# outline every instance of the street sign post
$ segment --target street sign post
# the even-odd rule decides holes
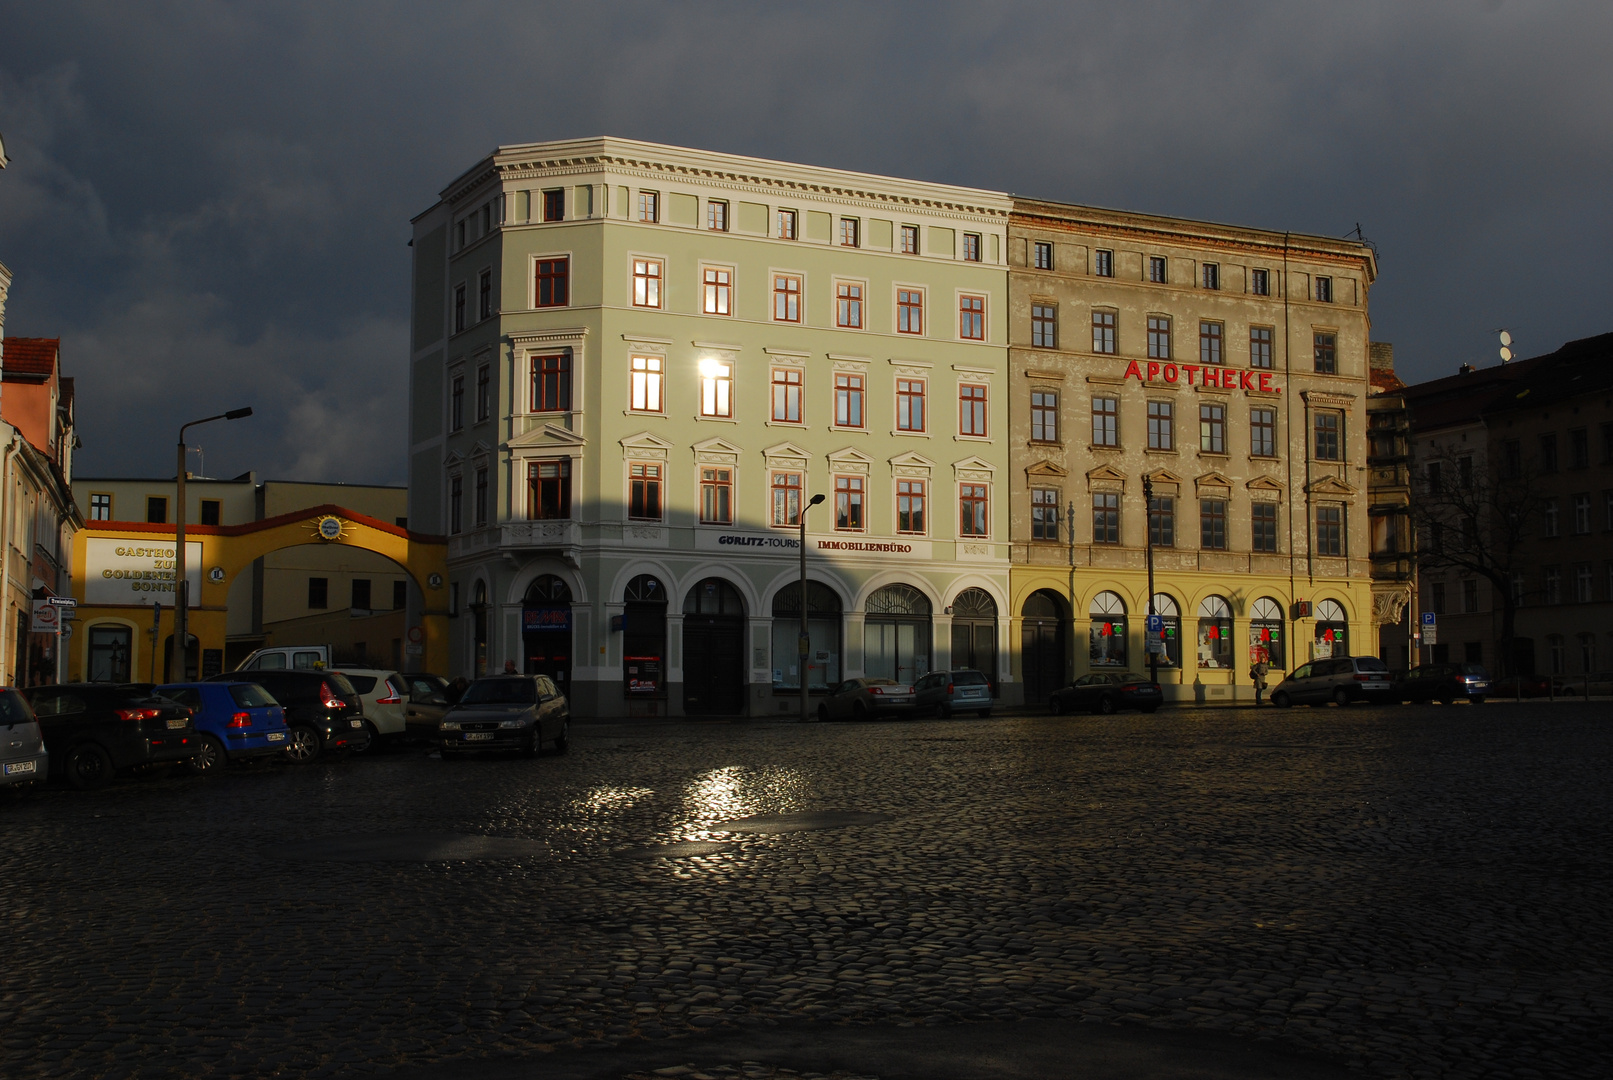
[[[1151,614],[1146,617],[1146,647],[1149,655],[1166,655],[1166,647],[1164,639],[1164,617],[1157,614]]]
[[[1421,644],[1426,645],[1433,645],[1437,643],[1437,625],[1435,612],[1426,611],[1421,613]]]

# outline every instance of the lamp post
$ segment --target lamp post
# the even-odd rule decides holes
[[[1151,479],[1144,475],[1142,482],[1143,491],[1145,498],[1145,547],[1147,574],[1148,604],[1147,609],[1148,621],[1145,625],[1145,645],[1148,649],[1150,681],[1157,684],[1158,653],[1151,646],[1149,639],[1152,631],[1148,628],[1156,614],[1155,603],[1154,567],[1152,538],[1153,530],[1153,491]],[[1163,630],[1161,630],[1161,645],[1163,645]]]
[[[1069,597],[1070,622],[1069,639],[1066,650],[1068,665],[1066,683],[1074,682],[1074,669],[1078,646],[1076,634],[1076,607],[1074,583],[1075,555],[1075,504],[1071,499],[1067,505],[1066,526],[1068,541],[1068,576],[1067,589]]]
[[[186,515],[186,467],[187,449],[184,435],[188,428],[221,419],[230,420],[252,416],[252,408],[246,407],[189,422],[181,426],[179,433],[176,480],[176,538],[174,584],[174,627],[170,675],[173,681],[185,681],[187,676],[186,662],[188,627],[185,531]]]
[[[825,497],[822,493],[813,496],[802,508],[799,517],[799,564],[800,622],[798,642],[798,670],[800,698],[800,722],[808,722],[809,697],[807,671],[807,662],[810,651],[808,620],[806,564],[806,515],[810,508],[824,501]]]

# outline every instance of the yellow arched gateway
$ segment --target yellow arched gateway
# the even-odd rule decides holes
[[[187,576],[190,583],[189,632],[198,640],[199,656],[224,656],[229,589],[239,573],[249,571],[254,561],[277,550],[300,545],[344,545],[378,553],[407,571],[425,599],[422,615],[408,633],[423,646],[422,667],[429,671],[445,671],[448,659],[448,599],[445,537],[417,533],[331,503],[238,525],[214,526],[186,524]],[[175,553],[173,524],[91,521],[75,536],[72,569],[77,629],[108,625],[128,627],[133,633],[118,636],[130,651],[113,666],[135,681],[164,678],[164,656],[152,657],[153,600],[157,601],[155,638],[159,648],[172,637]],[[69,680],[97,677],[89,633],[75,633],[68,643]]]

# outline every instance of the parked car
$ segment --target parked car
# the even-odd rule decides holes
[[[1049,701],[1050,712],[1056,715],[1086,710],[1102,714],[1109,714],[1121,709],[1134,708],[1144,713],[1154,713],[1164,701],[1161,687],[1146,676],[1132,672],[1101,671],[1082,676],[1070,685],[1054,692]]]
[[[330,648],[326,645],[271,647],[254,651],[238,666],[237,671],[276,670],[318,670],[330,666]]]
[[[517,749],[527,756],[536,756],[547,743],[563,754],[569,746],[569,704],[548,676],[515,674],[486,677],[473,681],[457,704],[447,710],[439,724],[439,748],[445,761],[468,752]]]
[[[0,788],[42,781],[48,773],[49,754],[44,742],[40,725],[26,699],[16,689],[4,688],[0,690],[0,737]]]
[[[1501,699],[1534,698],[1551,696],[1552,691],[1549,677],[1542,675],[1513,675],[1492,684],[1489,695]]]
[[[843,681],[823,700],[818,709],[818,719],[825,721],[840,719],[868,720],[881,715],[912,716],[916,713],[915,687],[886,678],[872,677],[861,677]]]
[[[351,683],[360,698],[362,711],[371,739],[371,746],[375,747],[401,739],[406,731],[406,683],[401,675],[391,670],[341,666],[336,669]]]
[[[62,776],[76,789],[96,788],[109,783],[117,772],[155,765],[188,762],[198,748],[190,709],[141,687],[94,683],[35,686],[22,692],[37,716],[54,775]]]
[[[1489,673],[1482,665],[1470,663],[1444,663],[1419,666],[1411,669],[1397,683],[1396,699],[1421,704],[1435,699],[1449,705],[1460,698],[1481,705],[1490,691],[1491,683]]]
[[[932,672],[915,681],[914,688],[916,709],[921,712],[933,712],[942,717],[950,717],[954,711],[975,711],[980,717],[990,717],[992,704],[990,682],[983,673],[970,669],[958,669],[950,672]]]
[[[425,673],[407,673],[402,676],[408,691],[405,706],[405,731],[409,738],[435,742],[438,724],[451,705],[448,682],[438,676]]]
[[[371,738],[365,726],[359,697],[347,679],[338,672],[261,669],[252,673],[252,680],[266,690],[283,709],[288,732],[286,752],[293,761],[310,762],[324,752],[342,749],[357,751],[366,749]],[[209,682],[240,682],[239,673],[227,673],[210,678]]]
[[[167,684],[156,687],[156,692],[191,709],[197,734],[196,752],[191,761],[192,770],[202,774],[217,773],[228,763],[283,756],[288,744],[289,732],[282,707],[263,687],[253,682],[222,682]]]
[[[1276,687],[1271,696],[1272,703],[1280,708],[1296,704],[1317,704],[1332,701],[1342,706],[1361,700],[1381,702],[1394,700],[1395,684],[1387,666],[1380,658],[1367,656],[1320,659],[1301,666],[1291,673]]]

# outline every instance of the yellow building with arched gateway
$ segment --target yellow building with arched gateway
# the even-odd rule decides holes
[[[409,576],[425,602],[411,613],[409,639],[420,651],[411,650],[409,668],[430,671],[446,671],[449,608],[446,584],[446,545],[443,538],[424,535],[335,504],[326,504],[234,525],[186,524],[189,630],[193,637],[192,674],[202,677],[223,671],[231,586],[260,559],[279,550],[303,546],[348,547],[383,555]],[[75,538],[72,579],[78,605],[68,649],[69,680],[125,677],[133,681],[166,681],[172,640],[175,557],[173,524],[92,519]]]

